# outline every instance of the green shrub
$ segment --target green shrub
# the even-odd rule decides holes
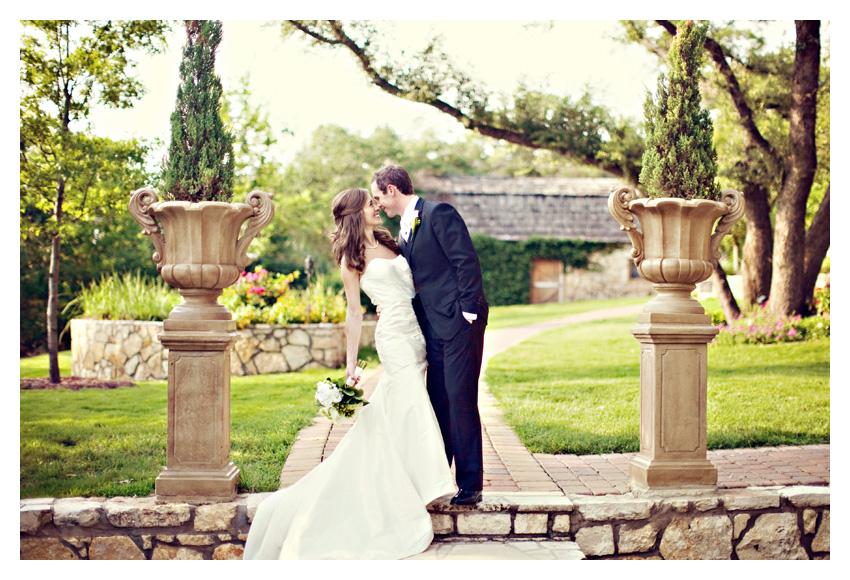
[[[642,159],[642,167],[639,180],[648,198],[665,197],[718,200],[720,193],[716,183],[716,152],[713,145],[713,125],[708,112],[701,107],[700,84],[703,48],[707,32],[707,25],[687,21],[678,27],[668,54],[669,71],[659,75],[656,100],[648,93],[644,107],[645,117],[646,146]]]
[[[205,201],[230,201],[233,194],[234,169],[233,136],[224,125],[220,115],[220,109],[223,91],[220,79],[214,72],[216,52],[222,38],[222,25],[221,21],[187,20],[185,24],[187,38],[179,71],[180,77],[175,108],[171,116],[171,140],[162,174],[163,199],[194,202]]]
[[[102,276],[99,281],[94,282],[87,288],[83,288],[74,300],[69,303],[66,309],[75,308],[81,311],[80,317],[91,319],[118,320],[143,320],[160,321],[166,319],[173,308],[182,301],[181,296],[163,282],[161,278],[150,278],[137,273]]]

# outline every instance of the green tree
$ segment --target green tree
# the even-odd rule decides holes
[[[249,76],[245,75],[240,79],[238,88],[226,92],[221,113],[222,120],[234,138],[234,195],[243,197],[255,189],[265,190],[274,193],[280,185],[282,171],[282,167],[274,158],[272,150],[278,141],[268,115],[261,106],[253,105]],[[278,134],[291,134],[290,129],[281,129]]]
[[[704,45],[715,71],[706,80],[714,88],[704,91],[708,108],[718,110],[720,100],[731,101],[736,123],[745,138],[735,149],[741,153],[737,161],[723,155],[729,151],[718,148],[720,180],[743,191],[747,200],[746,235],[743,255],[746,302],[754,301],[760,296],[771,296],[771,307],[782,312],[803,312],[829,245],[829,178],[818,177],[818,165],[829,164],[823,153],[824,139],[828,157],[828,130],[824,130],[821,92],[828,91],[828,72],[820,66],[820,27],[818,21],[798,21],[795,48],[767,54],[763,40],[751,30],[736,30],[732,24],[712,25]],[[283,23],[283,34],[304,36],[316,45],[349,52],[370,82],[391,95],[431,106],[454,118],[476,133],[527,148],[549,150],[576,162],[602,169],[637,184],[644,144],[637,128],[627,119],[618,119],[592,103],[589,95],[573,100],[520,88],[507,100],[485,90],[455,66],[435,38],[421,53],[401,58],[390,57],[382,50],[379,23],[325,20],[293,21]],[[656,54],[664,57],[677,28],[673,21],[655,21],[665,34],[648,34],[649,24],[642,21],[627,22],[629,40],[643,43]],[[776,138],[768,130],[766,118],[775,120]],[[819,204],[816,213],[806,208],[810,199]],[[811,216],[811,225],[805,229],[806,215]],[[770,219],[775,208],[775,231]],[[764,91],[766,84],[776,91]]]
[[[649,197],[664,197],[717,200],[719,192],[715,182],[717,172],[716,153],[713,143],[713,126],[707,110],[702,109],[699,86],[703,47],[706,34],[706,27],[689,21],[678,29],[668,54],[669,76],[659,75],[656,100],[648,93],[645,103],[646,148],[644,152],[640,182]]]
[[[230,201],[233,194],[234,166],[233,137],[226,129],[220,115],[220,109],[223,92],[220,80],[214,73],[215,55],[222,38],[221,21],[189,20],[185,23],[187,38],[179,71],[180,77],[175,108],[171,116],[171,140],[162,177],[162,192],[165,199],[195,202],[204,201]]]
[[[333,124],[316,128],[309,143],[297,152],[274,186],[277,219],[267,228],[261,241],[262,264],[271,270],[285,272],[302,268],[306,257],[311,255],[318,272],[336,272],[330,251],[329,236],[332,226],[329,211],[331,201],[338,192],[351,187],[367,188],[373,172],[387,161],[404,165],[415,177],[421,172],[435,175],[462,174],[580,176],[599,175],[601,170],[565,163],[559,155],[546,150],[531,149],[482,137],[470,132],[466,138],[453,143],[443,142],[427,131],[418,138],[403,139],[388,127],[379,127],[369,136],[359,136]],[[386,225],[394,232],[396,223],[387,220]]]
[[[143,88],[130,74],[135,64],[128,58],[128,51],[139,49],[155,52],[164,40],[167,26],[159,21],[116,21],[83,23],[67,20],[23,21],[20,57],[20,157],[21,237],[29,239],[46,239],[50,247],[47,312],[47,340],[50,364],[50,379],[54,384],[60,381],[58,366],[58,310],[61,252],[61,242],[67,231],[80,222],[91,220],[126,201],[126,183],[135,183],[143,171],[144,148],[134,141],[117,142],[85,134],[85,121],[94,103],[127,109],[142,94]]]
[[[265,239],[263,265],[270,269],[283,272],[303,268],[306,257],[311,256],[318,272],[336,271],[330,251],[329,237],[333,224],[330,214],[331,201],[336,194],[345,189],[356,187],[368,188],[370,175],[387,160],[404,160],[400,139],[389,128],[379,128],[370,137],[359,137],[338,126],[326,125],[316,129],[311,139],[294,157],[283,173],[279,188],[275,192],[275,220],[264,232]]]
[[[734,23],[712,24],[704,47],[712,67],[705,71],[706,83],[704,94],[708,105],[718,113],[715,123],[721,182],[742,190],[746,199],[746,234],[743,251],[744,302],[754,303],[763,297],[770,297],[771,308],[780,313],[809,312],[816,278],[829,247],[829,52],[821,53],[820,21],[796,21],[794,25],[796,36],[794,44],[769,51],[763,38],[751,26],[744,29]],[[627,41],[638,42],[662,58],[676,29],[676,21],[624,21]]]

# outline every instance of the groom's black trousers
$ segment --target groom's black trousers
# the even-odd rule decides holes
[[[450,465],[454,458],[456,483],[460,489],[480,491],[483,486],[482,430],[478,406],[478,381],[482,362],[484,333],[487,318],[486,313],[479,313],[479,318],[448,341],[438,338],[426,322],[426,334],[428,369],[427,374],[427,388],[444,440],[447,457]]]

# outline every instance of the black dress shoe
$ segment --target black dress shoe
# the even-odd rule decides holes
[[[449,501],[453,505],[473,505],[481,501],[481,491],[471,490],[461,490]]]

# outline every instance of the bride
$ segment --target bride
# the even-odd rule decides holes
[[[388,231],[383,228],[379,210],[365,189],[350,189],[337,194],[332,207],[336,229],[333,234],[333,253],[340,267],[348,306],[346,378],[352,376],[356,366],[362,320],[360,288],[381,311],[374,339],[384,371],[367,406],[331,455],[291,487],[276,491],[259,505],[247,539],[243,559],[399,559],[425,551],[433,539],[432,523],[425,505],[455,490],[437,420],[425,388],[425,342],[411,304],[415,293],[411,270]]]

